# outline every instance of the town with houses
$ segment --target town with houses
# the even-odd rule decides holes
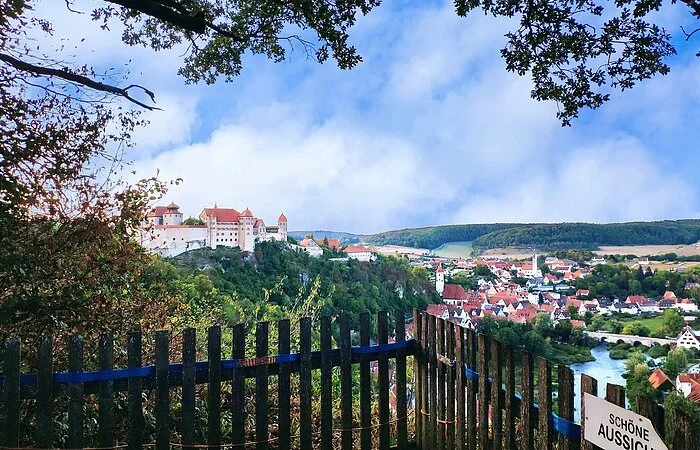
[[[610,316],[616,314],[647,317],[660,314],[669,309],[674,309],[683,315],[688,324],[672,342],[675,347],[700,350],[700,333],[694,332],[690,325],[697,317],[698,305],[691,299],[677,297],[673,291],[666,291],[660,299],[634,295],[619,299],[594,298],[588,290],[576,289],[572,286],[574,280],[588,276],[596,265],[606,264],[605,257],[597,256],[583,263],[564,258],[546,257],[542,261],[536,251],[529,260],[515,260],[503,258],[444,258],[423,252],[417,253],[404,248],[389,246],[377,247],[359,244],[342,245],[339,239],[320,239],[308,236],[296,243],[288,239],[288,224],[286,215],[280,214],[275,225],[269,226],[247,208],[240,212],[235,209],[218,207],[204,208],[194,223],[186,224],[178,205],[172,203],[166,206],[156,206],[148,214],[141,233],[142,245],[152,252],[165,256],[175,256],[186,251],[200,248],[235,247],[245,251],[254,251],[256,243],[268,241],[284,241],[293,250],[307,253],[313,257],[322,257],[325,248],[338,253],[332,260],[346,261],[350,258],[369,263],[375,260],[379,254],[406,257],[412,266],[426,268],[434,280],[435,291],[442,297],[442,303],[427,305],[428,313],[469,329],[478,330],[479,323],[484,317],[524,324],[532,320],[537,314],[545,313],[555,324],[566,319],[575,328],[586,329],[586,322],[580,319],[588,315]],[[700,403],[700,364],[671,381],[659,368],[649,377],[650,384],[659,390],[678,389],[687,397]],[[480,266],[487,269],[491,275],[477,278],[478,289],[469,290],[458,284],[446,283],[449,279],[463,272],[471,273]],[[550,270],[542,274],[542,263]]]

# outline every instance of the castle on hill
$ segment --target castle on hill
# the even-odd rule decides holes
[[[166,206],[156,206],[147,214],[145,226],[141,233],[141,244],[150,251],[165,256],[174,256],[189,250],[207,247],[214,248],[218,246],[237,247],[245,251],[253,251],[257,242],[268,241],[278,241],[287,242],[287,217],[282,213],[278,218],[276,226],[267,226],[262,219],[255,217],[248,208],[241,212],[231,208],[220,208],[215,204],[213,208],[205,208],[198,217],[202,225],[183,225],[183,215],[180,211],[178,205],[172,203]]]

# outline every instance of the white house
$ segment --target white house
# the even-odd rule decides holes
[[[677,347],[682,348],[691,348],[700,349],[700,341],[693,331],[689,326],[686,326],[681,332],[677,339]]]
[[[692,300],[687,298],[681,300],[676,303],[673,307],[685,312],[694,312],[698,311],[698,305]]]
[[[323,249],[316,243],[314,239],[309,238],[305,238],[299,242],[299,246],[306,252],[315,257],[320,257],[323,253]]]
[[[346,247],[344,251],[346,252],[349,258],[352,258],[360,261],[367,262],[371,261],[373,257],[371,250],[361,245],[353,245]]]

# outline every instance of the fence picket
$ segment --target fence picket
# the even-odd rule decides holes
[[[514,348],[510,346],[504,346],[502,354],[505,368],[505,380],[504,425],[504,450],[516,450],[515,422],[516,410],[514,401],[515,395],[515,377]]]
[[[538,403],[539,407],[538,416],[538,438],[539,444],[538,448],[541,450],[551,450],[553,445],[553,422],[551,417],[552,409],[552,379],[550,362],[540,356],[538,359]]]
[[[428,379],[430,392],[429,395],[429,445],[423,448],[428,448],[433,449],[437,448],[437,434],[438,430],[437,425],[438,412],[437,365],[437,359],[436,346],[437,342],[436,335],[436,326],[437,320],[435,316],[431,315],[429,317],[428,341],[429,363],[430,366]]]
[[[488,448],[489,436],[489,406],[488,402],[489,396],[489,391],[487,367],[488,358],[487,353],[489,339],[484,335],[479,333],[478,340],[478,370],[479,374],[478,387],[478,410],[479,444],[480,450],[484,450]]]
[[[307,317],[300,319],[300,367],[299,382],[300,420],[300,445],[302,450],[312,450],[312,422],[311,399],[311,319]]]
[[[38,348],[37,355],[37,416],[36,439],[37,447],[45,449],[53,448],[53,398],[54,394],[53,383],[53,337],[49,335],[41,338]]]
[[[465,413],[466,399],[465,394],[466,382],[465,371],[464,367],[465,363],[466,344],[465,339],[465,328],[456,325],[455,330],[456,376],[456,430],[455,448],[459,450],[466,450],[466,444],[465,433],[466,417]]]
[[[13,339],[6,339],[4,343],[3,373],[4,377],[3,397],[4,413],[4,421],[0,436],[0,443],[7,447],[19,447],[20,401],[20,364],[21,346],[19,340]]]
[[[574,421],[574,378],[573,371],[565,365],[558,365],[558,416],[569,421]],[[559,437],[559,445],[558,450],[571,450],[576,448],[578,443],[561,434]]]
[[[269,446],[269,416],[268,412],[269,408],[268,398],[269,386],[268,380],[269,368],[267,364],[258,364],[255,371],[256,385],[256,399],[255,403],[256,415],[256,450],[267,450]],[[262,358],[268,356],[269,346],[269,322],[258,322],[256,328],[256,358]]]
[[[648,418],[652,423],[659,436],[664,436],[665,434],[664,420],[665,422],[664,409],[653,400],[647,397],[638,396],[636,400],[636,412],[641,415]]]
[[[182,385],[182,441],[183,445],[188,446],[196,444],[194,426],[195,422],[193,419],[195,416],[195,398],[196,370],[195,366],[196,358],[196,330],[192,328],[188,328],[183,331],[183,338],[182,361],[183,366]]]
[[[477,383],[472,377],[468,377],[467,382],[466,396],[467,414],[466,420],[467,450],[475,450],[477,442]],[[477,371],[476,359],[477,351],[477,342],[476,333],[470,329],[467,333],[466,363],[469,371]]]
[[[408,444],[407,409],[406,360],[406,350],[398,350],[396,357],[396,392],[397,404],[396,413],[398,421],[397,424],[397,450],[401,450],[406,449]],[[404,342],[406,337],[405,328],[405,316],[404,311],[399,309],[395,313],[396,318],[395,331],[395,338],[396,342]]]
[[[232,399],[231,403],[232,425],[232,445],[242,446],[245,442],[246,436],[245,424],[246,422],[245,387],[245,379],[242,367],[237,367],[233,369],[232,380]],[[233,327],[232,346],[232,358],[238,360],[245,358],[246,330],[244,324],[238,324]]]
[[[341,448],[344,450],[351,450],[353,446],[353,435],[352,431],[353,423],[352,398],[352,368],[351,339],[349,318],[347,314],[340,315],[340,338],[341,342],[340,363],[341,385],[341,421],[343,430],[341,434]]]
[[[166,330],[160,330],[156,332],[155,351],[155,366],[156,380],[155,403],[155,446],[156,450],[170,450],[170,445],[169,440],[170,436],[169,421],[169,377],[168,373],[169,365],[169,346],[170,332]],[[82,448],[80,447],[71,447],[74,448]]]
[[[581,374],[581,435],[583,438],[585,427],[585,419],[586,415],[584,398],[586,393],[598,396],[598,387],[597,380],[594,378],[585,374]],[[599,450],[601,448],[587,441],[582,438],[581,443],[581,450]]]
[[[333,403],[332,398],[332,371],[331,350],[332,346],[331,325],[331,318],[327,316],[321,317],[320,339],[321,361],[321,412],[321,450],[332,450],[333,446],[333,414],[332,407]]]
[[[208,407],[207,441],[209,446],[219,446],[221,443],[221,328],[217,326],[213,326],[208,329],[207,341],[208,365],[208,385],[207,389]]]
[[[492,430],[493,450],[502,450],[503,441],[502,437],[503,431],[502,429],[503,425],[503,397],[501,389],[502,385],[501,345],[501,343],[495,339],[491,340],[491,352],[490,356],[491,368],[491,416]]]
[[[369,355],[362,355],[360,361],[360,423],[362,428],[360,436],[360,447],[364,450],[368,450],[372,448],[372,430],[369,428],[371,424],[371,403],[372,399],[370,371],[370,359]],[[365,312],[360,315],[360,344],[365,347],[370,345],[370,320],[369,313]]]
[[[523,434],[522,438],[523,446],[523,450],[534,450],[534,383],[534,363],[532,354],[528,352],[522,352],[522,373],[521,420],[521,427]]]
[[[455,417],[455,395],[456,391],[455,378],[455,324],[452,322],[447,322],[446,339],[446,355],[451,364],[447,367],[446,380],[447,399],[446,408],[446,445],[448,449],[455,449],[455,443],[454,427]]]
[[[414,402],[415,444],[419,445],[422,443],[423,429],[423,415],[421,412],[424,408],[420,394],[420,389],[422,385],[423,372],[422,351],[422,343],[423,339],[422,330],[422,316],[418,310],[414,308],[413,313],[413,337],[415,341],[415,349],[413,357],[414,367],[413,366],[414,376],[413,384]]]
[[[98,417],[99,431],[99,438],[98,442],[101,447],[109,447],[113,446],[115,442],[114,437],[114,389],[112,381],[101,381],[99,388],[99,413]],[[114,369],[114,340],[112,334],[101,334],[99,344],[99,354],[100,370],[108,371]]]
[[[279,365],[278,385],[279,383],[278,406],[279,427],[278,440],[279,448],[291,448],[290,405],[291,394],[290,389],[290,368],[288,363],[282,361]],[[285,319],[278,321],[278,333],[279,337],[278,350],[278,354],[290,354],[290,321]]]
[[[607,384],[606,389],[606,400],[618,406],[625,407],[625,391],[624,387],[617,385],[611,384]]]
[[[142,403],[142,377],[133,377],[128,379],[128,399],[130,423],[129,429],[128,450],[141,450],[143,445],[143,427],[144,421]],[[142,336],[140,332],[131,332],[128,337],[128,368],[137,368],[142,366]]]
[[[439,357],[437,365],[437,398],[438,402],[437,407],[438,420],[437,435],[437,449],[446,449],[446,436],[447,432],[446,411],[446,371],[447,367],[444,361],[439,359],[445,357],[445,320],[441,318],[437,318],[437,324],[436,351]]]
[[[420,412],[422,420],[422,430],[423,434],[422,441],[422,449],[428,449],[432,443],[432,433],[434,432],[430,418],[431,406],[430,402],[432,401],[430,396],[431,384],[430,380],[432,361],[430,355],[430,317],[426,313],[422,313],[422,339],[421,348],[422,354],[421,356],[423,365],[422,370],[422,374],[420,394],[422,399],[422,408]]]
[[[390,418],[389,401],[389,372],[388,357],[385,352],[378,356],[378,377],[379,399],[379,446],[380,450],[388,450],[390,446],[390,427],[389,422]],[[388,320],[387,313],[383,311],[378,313],[377,319],[378,327],[378,345],[388,344]]]
[[[69,448],[76,449],[84,448],[84,386],[80,383],[71,383],[68,388],[69,395],[68,416],[68,429],[67,444]],[[82,336],[74,335],[70,337],[68,358],[69,372],[75,373],[79,373],[83,371],[83,340]]]

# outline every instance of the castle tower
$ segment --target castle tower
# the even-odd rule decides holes
[[[436,287],[436,291],[441,295],[443,294],[445,281],[445,276],[444,271],[441,265],[439,265],[436,271],[435,278]]]
[[[239,215],[239,245],[242,250],[251,252],[254,250],[255,244],[253,234],[254,217],[251,211],[247,208]]]
[[[278,232],[280,236],[280,240],[283,242],[287,242],[287,219],[286,217],[283,213],[279,216],[278,221]]]

